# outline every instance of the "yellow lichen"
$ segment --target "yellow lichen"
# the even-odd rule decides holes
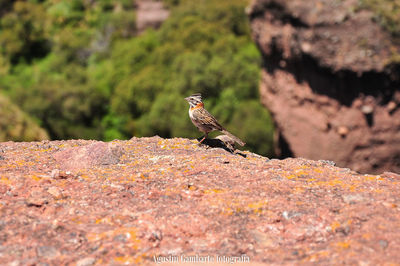
[[[329,255],[328,251],[323,251],[325,250],[321,251],[320,251],[310,255],[304,258],[304,261],[314,262],[319,260],[320,259],[324,257],[327,257]]]
[[[335,230],[341,226],[341,224],[339,222],[335,221],[333,222],[332,222],[330,226],[332,230],[333,231],[337,231]]]
[[[5,184],[10,185],[11,183],[11,181],[6,177],[1,177],[0,181]]]
[[[268,201],[264,200],[260,201],[254,202],[248,204],[247,207],[250,208],[253,212],[253,213],[257,214],[261,214],[264,207],[267,205]]]
[[[362,235],[362,239],[363,238],[367,240],[370,240],[371,238],[371,234],[369,233],[365,233]]]
[[[38,181],[40,181],[42,179],[36,175],[32,175],[30,176],[33,180]]]
[[[204,193],[205,194],[211,194],[217,193],[221,193],[225,192],[221,189],[207,189],[209,190],[205,190]]]
[[[132,227],[127,227],[129,228],[116,228],[116,229],[103,232],[99,233],[88,233],[87,236],[88,241],[91,242],[98,241],[106,239],[113,239],[115,236],[123,234],[126,235],[127,239],[127,245],[134,249],[138,249],[138,244],[140,243],[140,239],[137,238],[137,229]]]
[[[340,249],[348,249],[350,246],[350,241],[342,241],[344,242],[340,242],[336,243],[336,247]]]

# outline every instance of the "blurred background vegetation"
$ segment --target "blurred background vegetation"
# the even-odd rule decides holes
[[[267,110],[260,104],[258,90],[261,60],[260,54],[250,38],[250,29],[244,9],[249,4],[247,0],[212,1],[164,0],[170,11],[170,16],[158,30],[148,30],[138,36],[135,21],[135,4],[133,0],[36,0],[16,1],[0,0],[0,107],[9,104],[18,118],[1,113],[0,131],[10,131],[10,124],[23,122],[26,127],[18,133],[1,135],[1,140],[64,139],[76,138],[106,140],[127,139],[133,136],[200,137],[201,133],[192,125],[187,113],[188,105],[183,98],[195,92],[202,93],[207,108],[227,129],[247,142],[246,148],[263,155],[272,155],[273,123]]]

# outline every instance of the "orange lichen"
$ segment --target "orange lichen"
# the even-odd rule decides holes
[[[344,242],[340,242],[336,243],[336,247],[339,249],[346,249],[350,248],[350,241],[342,241]]]
[[[128,227],[126,228],[116,228],[116,229],[103,232],[99,233],[88,233],[87,236],[88,241],[91,242],[103,240],[108,239],[113,239],[114,237],[122,234],[126,236],[127,240],[127,245],[131,248],[135,249],[136,251],[139,247],[140,239],[137,238],[137,229],[132,227]]]
[[[77,224],[82,224],[82,220],[81,217],[76,216],[76,217],[71,218],[71,221]]]
[[[38,181],[40,181],[42,179],[36,175],[32,175],[30,176],[33,180]]]
[[[215,208],[220,208],[221,210],[221,214],[224,215],[232,215],[235,213],[239,213],[254,214],[258,215],[263,213],[265,211],[265,207],[268,203],[269,202],[265,200],[255,201],[254,202],[243,199],[237,199],[230,201],[226,201],[222,198],[218,200],[218,204],[210,204]]]
[[[217,193],[221,193],[225,192],[221,189],[207,189],[209,190],[205,190],[204,193],[205,194],[211,194]]]
[[[94,222],[97,224],[101,224],[99,223],[104,224],[113,224],[113,223],[110,217],[105,217],[98,219]]]
[[[324,251],[320,251],[310,255],[304,258],[304,261],[315,262],[319,260],[324,257],[328,257],[329,253],[330,252],[326,251],[322,250]]]
[[[364,239],[369,240],[371,239],[371,234],[369,233],[364,233],[362,236]]]
[[[121,178],[120,182],[123,183],[128,183],[135,182],[136,180],[136,178],[132,176],[124,176],[126,177],[121,177]]]
[[[114,260],[115,262],[123,264],[134,264],[134,258],[130,256],[122,256],[118,257],[115,257]]]
[[[364,178],[370,181],[375,181],[380,179],[380,176],[366,175],[365,174]]]
[[[355,185],[351,185],[349,188],[349,189],[351,192],[355,192],[357,187]]]
[[[122,256],[116,257],[115,256],[114,261],[121,264],[132,265],[136,265],[142,263],[143,263],[144,257],[146,257],[146,255],[144,254],[138,254],[134,256]]]
[[[324,172],[320,169],[316,168],[315,167],[314,172],[318,173],[322,173]]]
[[[81,177],[81,178],[86,180],[90,178],[89,177],[87,174],[83,174],[79,176]]]
[[[249,208],[251,208],[249,209],[253,211],[253,213],[257,214],[261,214],[263,210],[263,209],[268,203],[268,201],[264,200],[261,201],[253,202],[248,204],[247,207]]]
[[[297,176],[307,176],[310,174],[306,171],[302,170],[296,170],[295,172]]]
[[[146,180],[151,179],[150,175],[146,174],[140,174],[139,177],[140,178],[143,180]]]
[[[330,226],[332,230],[333,231],[337,231],[335,230],[341,226],[341,224],[339,222],[335,221],[333,222],[332,222]]]
[[[42,152],[48,152],[53,150],[53,148],[48,148],[46,149],[31,149],[31,151]]]
[[[221,213],[223,215],[229,215],[227,216],[233,215],[234,211],[230,208],[228,207],[226,208],[222,208]]]
[[[199,189],[195,186],[193,185],[189,185],[191,186],[188,186],[188,189],[192,191]]]
[[[11,181],[6,177],[1,177],[0,181],[5,184],[10,185],[11,183]]]

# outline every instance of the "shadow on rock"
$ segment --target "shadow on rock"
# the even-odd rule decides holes
[[[234,141],[227,136],[225,135],[220,135],[213,139],[206,139],[199,145],[203,145],[212,148],[221,148],[227,151],[232,154],[236,154],[245,158],[248,156],[245,154],[240,152],[239,150],[235,149],[235,146]],[[203,137],[201,137],[196,140],[200,141]]]

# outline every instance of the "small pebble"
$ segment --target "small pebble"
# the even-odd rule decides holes
[[[42,246],[38,247],[36,251],[37,251],[37,255],[40,257],[54,258],[55,257],[58,255],[58,250],[55,248],[51,246]]]
[[[89,266],[93,265],[96,261],[96,259],[91,257],[86,257],[88,258],[84,258],[78,261],[77,260],[76,266]]]
[[[385,240],[379,240],[378,242],[380,246],[384,249],[386,249],[388,245],[388,242]]]

